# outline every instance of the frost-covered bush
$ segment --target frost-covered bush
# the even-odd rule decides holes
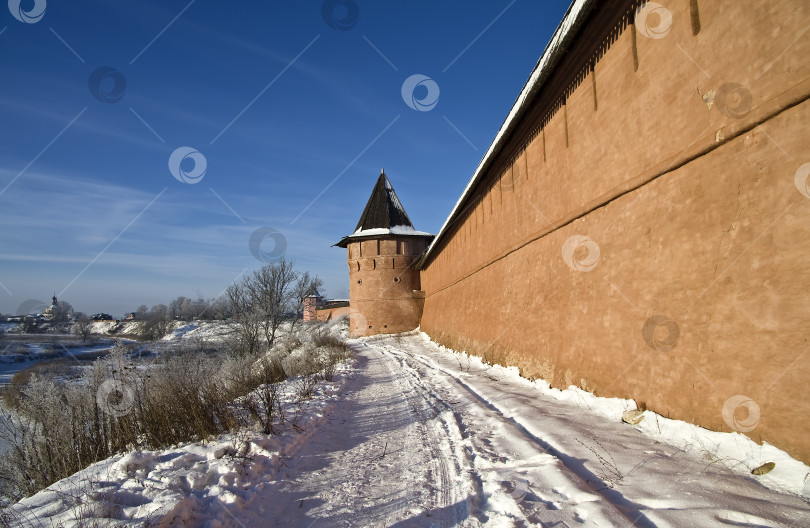
[[[125,345],[116,345],[107,357],[98,360],[77,379],[49,378],[35,374],[15,384],[11,408],[0,417],[0,436],[11,448],[0,460],[0,496],[15,500],[31,494],[96,462],[114,454],[135,449],[156,449],[183,442],[200,440],[257,423],[266,434],[274,433],[279,425],[287,423],[296,428],[302,401],[310,398],[319,380],[332,378],[337,364],[351,356],[351,351],[330,326],[308,326],[276,342],[273,350],[261,355],[235,355],[211,352],[204,343],[196,343],[188,350],[160,356],[150,362],[132,360],[132,349]],[[290,390],[284,391],[287,376],[296,378],[290,387],[293,397],[291,410]]]
[[[258,367],[261,384],[246,399],[245,403],[250,414],[261,426],[264,433],[269,434],[276,433],[274,425],[283,423],[285,415],[284,403],[282,399],[283,390],[281,382],[286,381],[286,375],[280,363],[272,358],[266,357],[259,361]]]
[[[10,447],[0,465],[0,480],[3,486],[3,495],[17,498],[31,494],[59,479],[72,474],[93,462],[108,455],[109,451],[104,447],[106,434],[96,415],[91,388],[87,386],[66,386],[34,376],[21,390],[16,412],[5,414],[0,421],[3,427],[0,435]]]
[[[254,383],[250,388],[239,387],[220,376],[224,357],[182,354],[148,365],[137,366],[128,360],[124,347],[116,347],[107,358],[97,361],[79,383],[67,383],[35,376],[19,389],[15,408],[0,418],[0,436],[11,448],[0,464],[0,494],[16,499],[29,495],[97,461],[116,453],[138,448],[155,449],[180,442],[198,440],[238,428],[236,417],[229,405],[235,392],[247,393],[256,386],[258,378],[248,381]]]
[[[138,425],[138,437],[133,439],[152,449],[184,441],[198,440],[234,429],[237,425],[233,412],[229,409],[230,395],[226,383],[219,375],[222,358],[205,356],[197,354],[181,354],[171,357],[159,366],[145,369],[145,373],[136,384],[133,412]]]
[[[135,334],[142,339],[152,341],[161,339],[170,333],[174,325],[172,320],[167,317],[152,316],[145,321],[140,322],[135,329]]]

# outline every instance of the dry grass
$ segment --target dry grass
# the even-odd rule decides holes
[[[262,357],[211,353],[207,344],[193,343],[184,351],[137,364],[127,357],[127,348],[118,346],[77,378],[74,362],[51,362],[17,375],[4,395],[11,409],[0,422],[0,435],[12,448],[0,462],[0,496],[16,501],[111,455],[135,449],[157,449],[183,442],[196,441],[258,425],[265,434],[273,434],[287,419],[280,396],[282,384],[289,376],[297,377],[294,386],[299,402],[311,397],[316,384],[322,379],[331,380],[337,364],[352,355],[344,340],[314,326],[311,334],[293,336]]]

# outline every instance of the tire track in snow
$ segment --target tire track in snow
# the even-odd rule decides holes
[[[536,450],[554,457],[567,470],[568,478],[580,485],[571,486],[575,489],[585,487],[600,495],[605,500],[600,502],[606,503],[621,517],[619,522],[642,528],[654,528],[655,524],[645,516],[641,510],[644,506],[636,504],[628,500],[618,491],[612,488],[601,478],[589,470],[581,460],[569,455],[533,433],[509,412],[499,408],[497,404],[486,399],[455,373],[444,368],[429,359],[422,358],[403,349],[399,349],[392,345],[385,344],[384,346],[389,353],[399,357],[402,364],[407,364],[409,359],[417,362],[430,373],[438,373],[445,380],[452,380],[455,386],[462,389],[468,396],[473,398],[479,407],[483,407],[498,418],[512,434],[517,433],[526,441],[534,445]],[[487,448],[479,440],[478,453],[491,458],[498,458],[497,449]],[[558,502],[550,499],[554,494],[545,493],[546,499],[542,496],[538,497],[548,510],[558,509]],[[564,500],[570,499],[565,492],[560,492],[561,487],[558,482],[548,487]],[[518,506],[527,514],[526,505],[522,502],[523,497],[518,497]],[[572,520],[584,521],[580,510]],[[428,377],[415,368],[411,367],[422,378]],[[615,522],[615,516],[605,512]],[[527,480],[524,485],[530,486]]]
[[[422,526],[472,526],[466,500],[471,487],[461,465],[445,459],[450,435],[434,411],[436,403],[407,376],[403,376],[399,363],[392,357],[362,343],[351,343],[357,355],[358,371],[343,390],[345,396],[335,404],[330,416],[274,475],[260,493],[233,513],[236,521],[246,526],[296,526],[316,528],[327,526],[393,526],[398,528]]]
[[[469,461],[462,451],[461,456],[454,441],[461,438],[460,431],[447,421],[447,414],[452,412],[445,403],[416,379],[410,376],[395,376],[403,394],[412,394],[414,397],[408,399],[410,406],[422,435],[423,445],[427,447],[430,453],[429,471],[427,475],[435,493],[434,510],[444,512],[441,518],[433,519],[432,526],[438,521],[439,526],[457,526],[458,522],[467,516],[466,507],[466,493],[471,487],[462,466],[469,465]],[[402,373],[408,374],[402,362],[381,348],[375,348],[376,352],[387,358],[386,368],[394,375],[391,363],[395,364]],[[450,466],[445,455],[448,451],[453,454]]]

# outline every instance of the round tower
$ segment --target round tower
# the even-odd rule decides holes
[[[364,336],[385,333],[395,333],[412,330],[419,326],[424,302],[424,294],[421,290],[419,270],[412,268],[432,239],[434,235],[415,230],[384,171],[380,175],[353,234],[342,239],[336,246],[346,248],[350,280],[350,328],[352,336]]]

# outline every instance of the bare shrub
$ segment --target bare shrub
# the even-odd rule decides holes
[[[9,409],[0,419],[0,436],[11,448],[0,462],[0,496],[18,500],[113,454],[134,449],[158,449],[181,442],[198,441],[226,432],[239,430],[245,423],[242,417],[245,413],[258,422],[265,434],[274,434],[280,424],[289,423],[296,429],[304,408],[304,401],[311,398],[319,380],[332,378],[336,365],[350,357],[351,350],[342,339],[330,333],[329,328],[316,326],[310,334],[292,333],[284,337],[271,352],[260,358],[249,354],[234,355],[210,353],[205,342],[194,342],[188,350],[137,364],[132,360],[130,347],[118,344],[108,356],[97,361],[76,381],[67,382],[62,378],[46,378],[47,371],[29,373],[14,380],[4,395]],[[294,402],[285,402],[283,382],[288,375],[297,377],[292,386],[295,396]],[[243,397],[243,405],[233,403]]]
[[[313,336],[313,343],[323,359],[322,364],[322,375],[325,380],[330,381],[332,380],[338,364],[351,358],[353,354],[351,349],[343,338],[327,331],[322,328],[317,330]]]
[[[314,389],[321,378],[316,374],[308,374],[300,377],[295,381],[297,396],[301,399],[307,400],[311,399],[314,393]]]
[[[232,355],[223,360],[220,367],[220,377],[229,396],[234,399],[243,396],[251,391],[259,382],[254,368],[255,358],[243,355]]]
[[[239,423],[229,405],[233,392],[247,392],[254,387],[239,387],[220,376],[224,357],[180,354],[140,369],[128,360],[123,347],[115,347],[109,357],[95,363],[81,383],[67,383],[44,379],[35,375],[19,388],[14,410],[6,413],[0,421],[0,436],[12,447],[0,466],[0,482],[2,494],[18,500],[115,453],[138,448],[156,449],[181,442],[199,440],[239,428]],[[241,383],[255,383],[257,379],[246,378]]]
[[[273,434],[276,432],[275,425],[283,423],[284,419],[284,410],[283,403],[281,399],[282,391],[280,383],[268,383],[260,387],[247,399],[246,404],[251,416],[258,421],[262,428],[263,434]]]
[[[283,358],[291,354],[295,350],[299,348],[304,344],[299,333],[291,333],[285,337],[275,349],[274,351],[276,355]]]
[[[74,334],[82,337],[82,341],[86,342],[87,338],[92,334],[92,321],[86,316],[85,316],[78,319],[72,326],[71,331]]]
[[[344,339],[330,332],[325,327],[320,327],[313,332],[312,339],[312,343],[318,348],[333,348],[342,350],[348,353],[350,350]]]
[[[158,316],[154,316],[145,321],[140,322],[135,330],[135,334],[140,338],[145,340],[154,341],[161,339],[170,333],[173,325],[171,320],[167,318]]]
[[[3,494],[17,499],[31,494],[62,478],[72,474],[93,462],[109,454],[104,441],[105,432],[94,419],[94,408],[92,395],[88,387],[77,386],[65,387],[51,381],[34,376],[22,389],[17,412],[8,412],[3,415],[0,434],[10,447],[0,467],[0,480],[3,484]]]

